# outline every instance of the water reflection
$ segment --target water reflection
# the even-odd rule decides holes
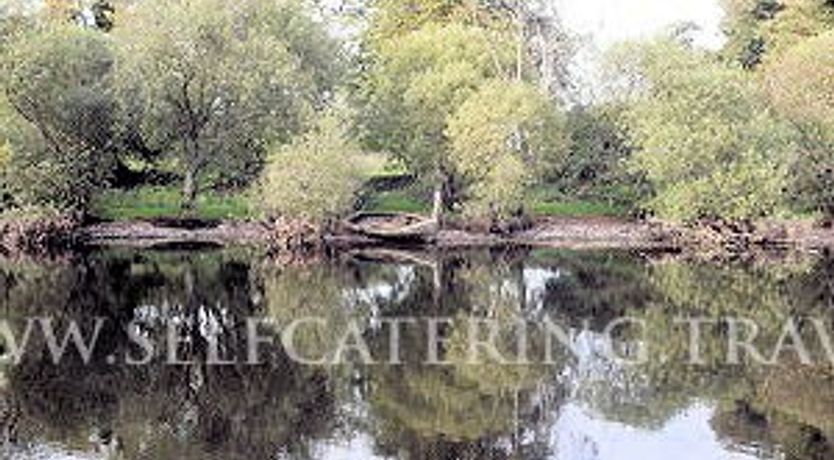
[[[704,331],[700,366],[687,364],[690,336],[673,319],[694,314],[717,319],[736,314],[755,319],[763,327],[757,343],[767,350],[778,342],[786,317],[812,316],[834,324],[834,257],[827,253],[771,262],[725,264],[649,258],[618,252],[515,251],[459,254],[362,253],[324,262],[280,264],[256,252],[240,249],[202,252],[109,250],[50,261],[0,260],[0,311],[16,333],[21,333],[29,316],[51,316],[57,329],[76,320],[90,333],[99,317],[106,319],[90,364],[73,355],[54,366],[46,343],[36,338],[19,364],[2,367],[1,450],[8,458],[286,459],[627,459],[666,458],[671,451],[679,458],[834,459],[834,374],[828,364],[803,365],[788,355],[776,367],[726,363],[726,328],[718,327]],[[262,345],[262,364],[206,365],[213,334],[220,332],[219,352],[224,356],[246,357],[247,316],[268,316],[283,325],[309,315],[326,319],[328,328],[307,329],[295,339],[299,352],[308,357],[324,356],[342,341],[349,324],[358,325],[371,354],[390,361],[390,320],[406,316],[448,316],[442,331],[447,340],[439,352],[445,366],[426,365],[427,336],[419,326],[401,330],[399,365],[306,366],[293,359],[278,341]],[[476,316],[508,325],[496,338],[498,351],[508,356],[519,351],[515,326],[520,318],[531,323],[550,317],[575,333],[574,350],[559,349],[548,360],[522,365],[471,364],[468,359],[467,320]],[[600,354],[604,327],[612,320],[625,315],[645,320],[650,357],[665,357],[630,366]],[[164,356],[156,356],[145,365],[129,366],[113,357],[142,355],[131,332],[155,344],[166,340],[164,324],[181,323],[186,339],[178,351],[185,365],[166,366]],[[546,350],[546,333],[531,331],[526,343],[530,350]],[[619,344],[634,344],[641,332],[625,327],[614,336]],[[263,323],[258,333],[278,336],[278,328]],[[823,352],[824,344],[809,339],[810,352]]]

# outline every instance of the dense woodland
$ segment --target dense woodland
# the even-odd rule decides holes
[[[404,193],[427,213],[493,219],[534,213],[541,202],[606,202],[632,213],[676,221],[811,217],[825,221],[834,217],[834,3],[829,0],[725,0],[727,44],[716,52],[695,47],[684,23],[648,41],[621,44],[607,54],[605,88],[592,100],[578,99],[573,61],[583,41],[564,28],[552,6],[533,0],[352,0],[337,4],[298,0],[49,0],[42,2],[3,0],[0,6],[0,209],[7,216],[67,212],[86,216],[103,194],[151,187],[176,187],[181,213],[192,213],[201,196],[217,193],[243,201],[259,217],[287,216],[320,222],[361,208],[369,185],[407,176]]]

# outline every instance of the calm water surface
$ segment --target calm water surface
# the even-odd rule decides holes
[[[0,312],[13,333],[21,333],[29,317],[53,317],[56,330],[75,320],[90,332],[98,317],[104,324],[90,364],[75,353],[53,365],[46,345],[34,338],[19,363],[3,365],[0,386],[0,457],[18,459],[475,459],[643,460],[648,459],[834,459],[834,373],[826,361],[804,366],[789,355],[776,366],[725,363],[726,330],[718,326],[704,332],[699,366],[687,363],[689,337],[673,320],[682,316],[745,316],[763,326],[757,343],[765,350],[776,342],[786,317],[811,316],[830,324],[834,316],[834,257],[826,254],[720,264],[615,252],[535,251],[423,254],[363,254],[316,262],[276,261],[251,250],[177,251],[123,249],[99,251],[46,261],[0,259]],[[375,357],[390,358],[390,336],[385,319],[405,317],[449,317],[442,332],[449,339],[441,351],[449,366],[425,365],[427,338],[423,325],[402,330],[400,364],[365,365],[354,360],[337,366],[309,366],[292,360],[279,341],[262,346],[263,364],[207,365],[206,329],[220,330],[222,356],[247,357],[247,317],[268,317],[283,325],[310,315],[324,319],[328,327],[304,330],[295,339],[304,356],[322,356],[336,348],[353,323]],[[509,366],[467,363],[460,352],[466,317],[539,322],[546,316],[574,333],[574,350],[558,350],[551,362]],[[170,366],[161,355],[142,365],[127,365],[123,357],[138,352],[130,328],[155,345],[166,341],[165,324],[189,320],[195,325],[178,352],[193,363]],[[613,333],[614,346],[631,351],[636,343],[647,345],[652,360],[628,365],[601,352],[605,326],[623,315],[645,321],[646,330],[623,326]],[[503,333],[496,340],[501,351],[513,349],[515,336]],[[541,350],[542,333],[529,334],[530,349]],[[279,337],[277,327],[261,325],[259,333]]]

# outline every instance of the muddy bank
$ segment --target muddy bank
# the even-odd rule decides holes
[[[306,227],[287,229],[288,225],[273,226],[262,223],[238,222],[221,222],[201,228],[190,229],[159,225],[152,222],[115,222],[92,225],[81,230],[81,236],[87,243],[95,245],[114,245],[147,246],[184,242],[228,244],[274,244],[279,240],[287,239],[293,236],[298,240],[322,238],[329,246],[343,247],[388,245],[385,241],[338,230],[322,233]],[[442,247],[471,247],[509,244],[564,247],[635,247],[661,245],[668,243],[655,227],[642,223],[602,218],[582,219],[551,219],[538,221],[532,229],[514,234],[500,235],[461,229],[446,229],[439,232],[433,244]]]
[[[97,223],[78,230],[77,236],[89,245],[147,247],[185,243],[228,245],[234,244],[279,245],[281,241],[293,238],[301,245],[306,241],[321,239],[326,245],[337,248],[398,245],[403,243],[390,244],[385,241],[336,229],[329,232],[319,232],[310,227],[288,228],[284,224],[277,226],[256,222],[221,222],[211,223],[199,228],[187,228],[145,221]],[[607,218],[586,218],[582,219],[550,219],[538,221],[531,229],[518,233],[501,235],[462,229],[445,229],[438,232],[432,244],[439,247],[458,248],[503,245],[524,245],[573,248],[662,246],[669,244],[655,228],[647,224]]]
[[[602,217],[583,218],[549,218],[536,220],[529,229],[502,234],[496,234],[471,228],[450,228],[439,231],[430,246],[444,248],[459,248],[510,245],[575,249],[614,248],[635,248],[707,252],[744,252],[759,248],[811,250],[825,247],[834,248],[834,230],[817,226],[812,222],[768,222],[744,229],[702,226],[687,227],[651,222]],[[153,221],[105,222],[82,226],[70,221],[39,222],[24,226],[0,227],[3,246],[29,252],[52,245],[65,246],[69,243],[94,246],[167,247],[188,247],[246,245],[266,246],[280,251],[299,247],[308,248],[321,244],[337,250],[361,247],[394,247],[402,245],[345,231],[336,227],[326,232],[298,223],[275,223],[228,221],[170,221]]]
[[[105,222],[86,226],[78,230],[78,237],[88,245],[101,246],[117,246],[146,247],[183,244],[210,245],[267,244],[273,236],[274,230],[265,223],[224,221],[206,222],[196,226],[193,222],[126,221],[124,222]]]

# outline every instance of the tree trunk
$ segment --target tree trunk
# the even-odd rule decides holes
[[[434,191],[433,202],[433,206],[432,219],[439,223],[442,218],[443,211],[444,205],[444,185],[442,180],[437,180]]]
[[[438,225],[438,229],[443,227],[444,212],[447,206],[447,188],[449,180],[448,176],[442,166],[438,166],[435,181],[433,197],[433,205],[432,218]]]
[[[518,38],[517,36],[516,59],[516,72],[515,79],[519,82],[523,81],[524,63],[526,40],[525,32],[526,22],[525,12],[523,10],[524,7],[519,5],[516,12],[517,30]]]
[[[192,167],[188,167],[185,172],[182,195],[182,201],[181,206],[183,211],[190,211],[194,209],[197,194],[196,177],[196,173]]]

